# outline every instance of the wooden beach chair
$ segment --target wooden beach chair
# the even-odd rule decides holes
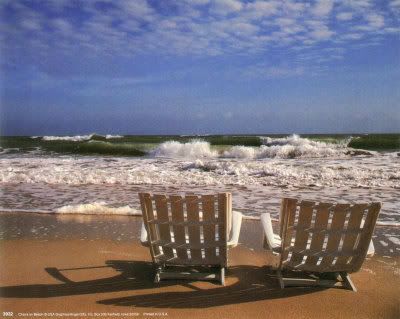
[[[273,233],[271,218],[268,213],[262,214],[261,219],[264,230],[264,247],[279,257],[279,265],[277,265],[277,274],[281,288],[288,286],[323,286],[330,287],[339,285],[357,291],[349,276],[349,273],[358,271],[367,255],[372,256],[374,252],[374,247],[371,239],[378,215],[381,207],[381,203],[361,204],[336,204],[298,200],[287,198],[283,198],[281,203],[279,236]],[[288,274],[284,278],[283,273]]]
[[[152,195],[148,193],[139,193],[143,217],[143,222],[141,234],[141,244],[149,247],[153,262],[157,267],[155,282],[165,279],[216,280],[224,285],[225,275],[225,267],[227,267],[227,252],[228,248],[236,246],[238,242],[242,218],[242,214],[236,211],[232,212],[232,197],[230,193],[224,193],[213,195],[187,195],[183,197],[179,195]],[[204,269],[200,271],[195,267]]]

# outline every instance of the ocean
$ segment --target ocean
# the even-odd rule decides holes
[[[89,215],[94,214],[141,215],[137,192],[198,193],[233,192],[233,209],[241,211],[249,218],[254,218],[267,211],[277,220],[281,197],[293,197],[319,201],[354,202],[380,201],[384,204],[377,224],[393,226],[400,226],[400,134],[306,135],[224,135],[188,136],[132,136],[91,134],[75,136],[33,136],[0,138],[0,212],[12,212]]]

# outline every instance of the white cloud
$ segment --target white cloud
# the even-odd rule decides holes
[[[333,0],[318,0],[316,4],[312,9],[312,13],[317,16],[321,16],[320,17],[329,15],[333,8],[334,3]]]
[[[400,0],[392,0],[389,4],[390,7],[394,12],[399,13],[400,13]]]
[[[309,4],[307,4],[299,2],[293,2],[289,0],[282,0],[283,9],[288,11],[292,13],[295,12],[295,13],[300,14],[305,10],[305,8],[309,6]]]
[[[258,27],[255,25],[249,23],[241,22],[237,22],[239,23],[234,23],[232,26],[232,31],[237,34],[244,35],[250,35],[255,33],[258,31]]]
[[[385,27],[383,31],[386,33],[392,33],[396,34],[397,32],[397,35],[400,34],[400,27],[387,27],[386,29]]]
[[[209,0],[185,0],[187,3],[192,4],[198,6],[200,6],[208,4],[211,1]]]
[[[291,18],[277,18],[276,21],[278,25],[283,26],[287,26],[292,25],[296,23],[296,20],[295,20]]]
[[[138,18],[143,18],[141,19],[149,18],[154,12],[152,8],[149,5],[146,0],[136,0],[132,1],[123,1],[119,2],[119,5],[121,9],[129,15]]]
[[[25,20],[21,21],[21,26],[26,29],[32,31],[36,31],[41,29],[40,21],[36,19],[23,19]]]
[[[279,3],[274,1],[257,1],[253,2],[246,5],[246,8],[251,15],[256,18],[273,15],[277,13],[278,11]]]
[[[336,18],[341,21],[348,21],[352,19],[353,17],[353,13],[349,12],[342,12],[337,14]]]
[[[335,33],[328,28],[328,27],[323,25],[315,29],[311,32],[311,36],[315,39],[320,40],[326,40],[330,38],[330,37]]]
[[[236,75],[240,75],[239,78],[254,79],[256,78],[261,79],[274,79],[296,77],[314,73],[317,70],[314,67],[306,69],[305,67],[296,63],[290,65],[288,64],[284,64],[272,65],[269,63],[264,62],[246,66],[239,69],[235,69],[234,72]]]
[[[360,33],[351,33],[344,35],[340,38],[347,40],[358,40],[362,38],[364,36]]]
[[[236,0],[214,0],[212,7],[213,12],[221,15],[225,15],[230,13],[239,11],[242,9],[243,5],[240,1]]]
[[[357,9],[362,9],[369,8],[373,5],[372,4],[370,0],[343,0],[343,4],[350,7]]]
[[[385,23],[384,22],[384,17],[381,15],[375,13],[371,13],[366,16],[367,21],[368,21],[370,26],[376,28],[381,28],[383,27]]]
[[[62,32],[67,33],[71,31],[71,25],[64,19],[63,19],[58,18],[53,20],[52,24],[55,28],[57,30]]]

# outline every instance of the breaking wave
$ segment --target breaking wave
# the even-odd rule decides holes
[[[400,149],[399,136],[395,134],[389,135],[353,136],[301,136],[297,135],[272,137],[268,136],[175,136],[134,136],[87,134],[89,135],[61,136],[0,137],[0,154],[16,153],[30,153],[34,152],[89,155],[94,154],[101,155],[138,156],[197,159],[198,158],[218,158],[251,159],[257,160],[267,158],[310,158],[345,157],[357,155],[373,155],[378,151],[395,152]]]
[[[198,158],[226,158],[249,159],[280,158],[300,158],[341,157],[349,155],[372,155],[372,152],[364,152],[354,153],[347,146],[349,140],[341,143],[328,143],[302,138],[297,135],[293,135],[285,138],[273,138],[267,137],[263,138],[263,143],[260,147],[242,146],[234,146],[222,151],[218,151],[212,147],[210,143],[205,141],[194,141],[186,143],[182,143],[175,141],[170,141],[160,144],[151,154],[157,157],[164,156],[162,157],[197,159]]]
[[[203,141],[194,141],[186,143],[182,143],[175,141],[169,141],[161,144],[154,150],[151,152],[153,156],[158,157],[186,158],[214,158],[218,157],[218,152],[211,149],[210,143]]]
[[[40,139],[44,141],[72,141],[76,142],[87,141],[94,139],[96,140],[100,139],[112,139],[123,138],[123,136],[119,135],[112,135],[108,134],[104,136],[92,133],[93,134],[86,135],[66,136],[41,136],[43,137],[37,136],[33,136],[30,138],[35,139]]]
[[[79,215],[112,215],[135,216],[140,216],[143,214],[140,210],[133,208],[128,205],[124,206],[116,207],[109,206],[106,202],[93,202],[91,203],[85,203],[73,205],[67,205],[59,207],[54,210],[34,209],[26,209],[16,208],[12,209],[8,208],[0,207],[0,212],[7,213],[24,213],[47,214],[56,214]]]
[[[73,205],[69,205],[63,206],[55,210],[55,213],[62,214],[70,214],[91,215],[127,215],[138,216],[142,214],[140,211],[127,205],[119,207],[112,207],[108,206],[106,202],[96,202],[92,203]]]

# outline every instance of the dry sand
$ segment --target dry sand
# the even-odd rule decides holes
[[[213,282],[167,281],[158,284],[153,283],[154,271],[148,249],[138,244],[139,218],[129,217],[60,217],[31,214],[2,214],[0,220],[1,230],[12,229],[0,242],[1,259],[0,264],[0,316],[5,312],[13,312],[14,317],[26,317],[45,318],[46,313],[56,318],[68,313],[64,318],[131,318],[135,317],[192,318],[391,318],[400,318],[400,273],[398,256],[384,257],[378,250],[376,256],[366,261],[360,271],[351,276],[358,289],[357,293],[339,288],[324,289],[318,288],[287,288],[280,291],[276,280],[268,267],[272,260],[261,248],[261,229],[257,221],[244,221],[240,240],[242,244],[230,251],[230,265],[227,275],[225,288]]]

